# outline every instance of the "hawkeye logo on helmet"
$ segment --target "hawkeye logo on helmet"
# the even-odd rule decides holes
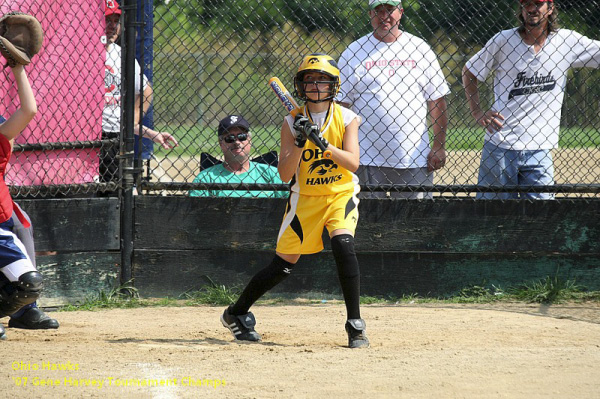
[[[314,64],[319,62],[319,59],[317,58],[312,58],[307,62],[310,64]]]

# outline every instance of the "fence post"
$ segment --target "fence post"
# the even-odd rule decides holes
[[[136,18],[137,0],[124,0],[123,11],[124,15],[123,30],[122,69],[124,73],[122,78],[124,94],[122,122],[121,126],[123,142],[121,149],[120,165],[123,177],[122,182],[121,241],[121,277],[120,281],[122,285],[131,281],[132,277],[133,237],[134,212],[133,193],[136,170],[134,163],[134,119],[135,93],[134,87],[135,71],[135,52]]]

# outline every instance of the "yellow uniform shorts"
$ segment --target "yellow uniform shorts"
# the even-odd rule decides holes
[[[288,204],[279,233],[276,251],[285,254],[310,254],[320,252],[323,248],[322,234],[325,226],[329,233],[339,229],[348,229],[354,235],[359,217],[358,210],[359,200],[356,195],[359,190],[358,185],[356,192],[345,192],[323,196],[308,196],[292,192],[289,197]]]

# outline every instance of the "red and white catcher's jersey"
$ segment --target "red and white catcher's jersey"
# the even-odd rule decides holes
[[[12,150],[10,142],[4,135],[0,134],[0,223],[3,223],[10,219],[14,211],[24,227],[28,228],[30,225],[29,221],[25,218],[20,209],[12,200],[8,187],[6,184],[5,179],[6,170],[12,153]]]

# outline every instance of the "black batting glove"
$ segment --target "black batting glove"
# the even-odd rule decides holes
[[[311,124],[309,119],[305,116],[300,114],[295,117],[293,128],[294,139],[295,137],[294,143],[297,147],[302,148],[305,146],[308,136],[310,132],[309,128]]]

